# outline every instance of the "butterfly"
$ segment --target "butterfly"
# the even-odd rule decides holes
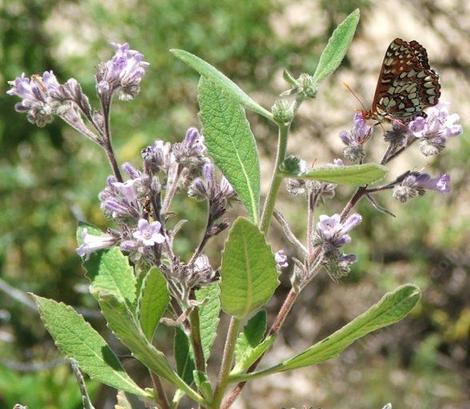
[[[396,37],[389,46],[385,54],[377,84],[371,109],[361,111],[364,119],[374,119],[380,122],[387,120],[397,120],[406,123],[418,116],[426,116],[423,109],[436,105],[441,94],[438,74],[430,67],[426,50],[423,46],[416,41],[408,42]]]

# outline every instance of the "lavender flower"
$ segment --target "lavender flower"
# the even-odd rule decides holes
[[[173,149],[173,153],[177,162],[186,167],[191,169],[198,168],[207,161],[206,152],[206,148],[204,144],[204,138],[196,128],[189,128],[186,133],[184,140],[182,142],[174,144]]]
[[[161,228],[161,224],[157,221],[149,223],[146,219],[139,219],[137,230],[134,231],[133,236],[139,243],[146,247],[152,246],[156,244],[162,244],[165,240],[164,236],[160,232]]]
[[[288,262],[288,258],[284,250],[280,250],[275,253],[275,261],[278,269],[281,270],[288,267],[289,263]]]
[[[102,96],[111,96],[114,91],[119,90],[119,99],[124,100],[131,100],[137,95],[140,89],[140,83],[149,64],[148,62],[144,61],[144,55],[137,51],[130,49],[127,43],[122,44],[112,43],[116,50],[114,56],[105,63],[101,64],[96,75],[96,86],[98,94]]]
[[[442,193],[448,193],[450,190],[450,176],[445,173],[433,179],[429,174],[417,172],[413,172],[405,178],[400,184],[394,187],[393,197],[401,202],[405,202],[411,198],[424,195],[426,190],[433,190]]]
[[[9,95],[15,95],[21,98],[21,102],[14,105],[17,112],[26,112],[28,121],[35,124],[39,127],[43,127],[52,121],[53,117],[57,110],[58,106],[57,102],[49,96],[51,92],[57,90],[60,85],[52,71],[45,71],[42,76],[38,75],[34,75],[30,78],[26,77],[24,73],[13,81],[8,81],[12,88],[6,92]]]
[[[461,124],[459,123],[460,119],[459,115],[455,113],[449,115],[448,107],[449,103],[441,103],[426,110],[427,117],[418,117],[409,124],[409,133],[420,140],[420,151],[426,156],[436,155],[444,149],[448,138],[460,135],[463,131]]]
[[[351,238],[347,233],[359,224],[362,220],[362,217],[356,213],[347,218],[344,222],[341,222],[341,218],[339,214],[335,214],[330,217],[326,215],[321,215],[317,224],[315,242],[318,244],[326,245],[326,249],[333,248],[338,248],[350,242]]]
[[[339,134],[341,139],[346,146],[344,153],[345,158],[353,162],[360,162],[365,156],[363,146],[371,136],[373,128],[366,123],[364,116],[360,113],[356,113],[353,118],[353,129],[349,131],[343,131]]]
[[[88,229],[84,227],[82,238],[82,244],[78,247],[76,251],[79,256],[84,257],[88,257],[92,253],[98,250],[104,249],[108,248],[112,246],[117,242],[117,238],[109,234],[96,235],[88,233]]]

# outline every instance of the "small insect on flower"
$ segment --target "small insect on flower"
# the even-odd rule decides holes
[[[371,109],[362,111],[364,119],[373,119],[381,122],[394,119],[407,123],[418,116],[425,116],[422,110],[437,104],[441,93],[440,89],[439,76],[429,65],[426,49],[416,41],[409,42],[397,38],[392,41],[387,50],[383,61]]]

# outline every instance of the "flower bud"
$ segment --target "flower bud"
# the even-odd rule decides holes
[[[294,113],[291,104],[287,100],[283,99],[278,99],[274,104],[271,109],[273,116],[274,120],[279,124],[287,124],[291,122],[294,116]]]

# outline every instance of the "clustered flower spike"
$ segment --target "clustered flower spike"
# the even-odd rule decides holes
[[[359,162],[364,159],[365,155],[363,148],[363,145],[368,141],[372,134],[373,128],[367,124],[367,121],[361,113],[356,113],[353,118],[353,128],[349,131],[343,131],[339,134],[341,139],[346,146],[344,150],[344,154],[345,158],[353,162]]]
[[[463,131],[461,124],[459,123],[460,119],[459,115],[455,113],[450,114],[448,109],[449,103],[439,103],[439,104],[426,110],[427,117],[418,117],[409,124],[408,129],[411,135],[420,140],[420,149],[423,154],[427,156],[435,155],[441,152],[445,147],[447,140],[451,137],[459,136]]]
[[[114,56],[105,63],[101,64],[96,75],[96,86],[98,94],[102,96],[111,96],[114,91],[119,90],[119,99],[124,100],[131,100],[137,95],[140,89],[140,83],[150,63],[144,61],[144,56],[140,52],[131,49],[127,43],[120,44],[112,43],[116,50]]]
[[[400,184],[395,186],[393,192],[393,197],[401,202],[405,202],[411,198],[424,195],[426,190],[433,190],[442,193],[448,193],[450,190],[450,176],[447,174],[443,174],[433,179],[429,174],[417,172],[412,172],[407,176],[406,176]]]

